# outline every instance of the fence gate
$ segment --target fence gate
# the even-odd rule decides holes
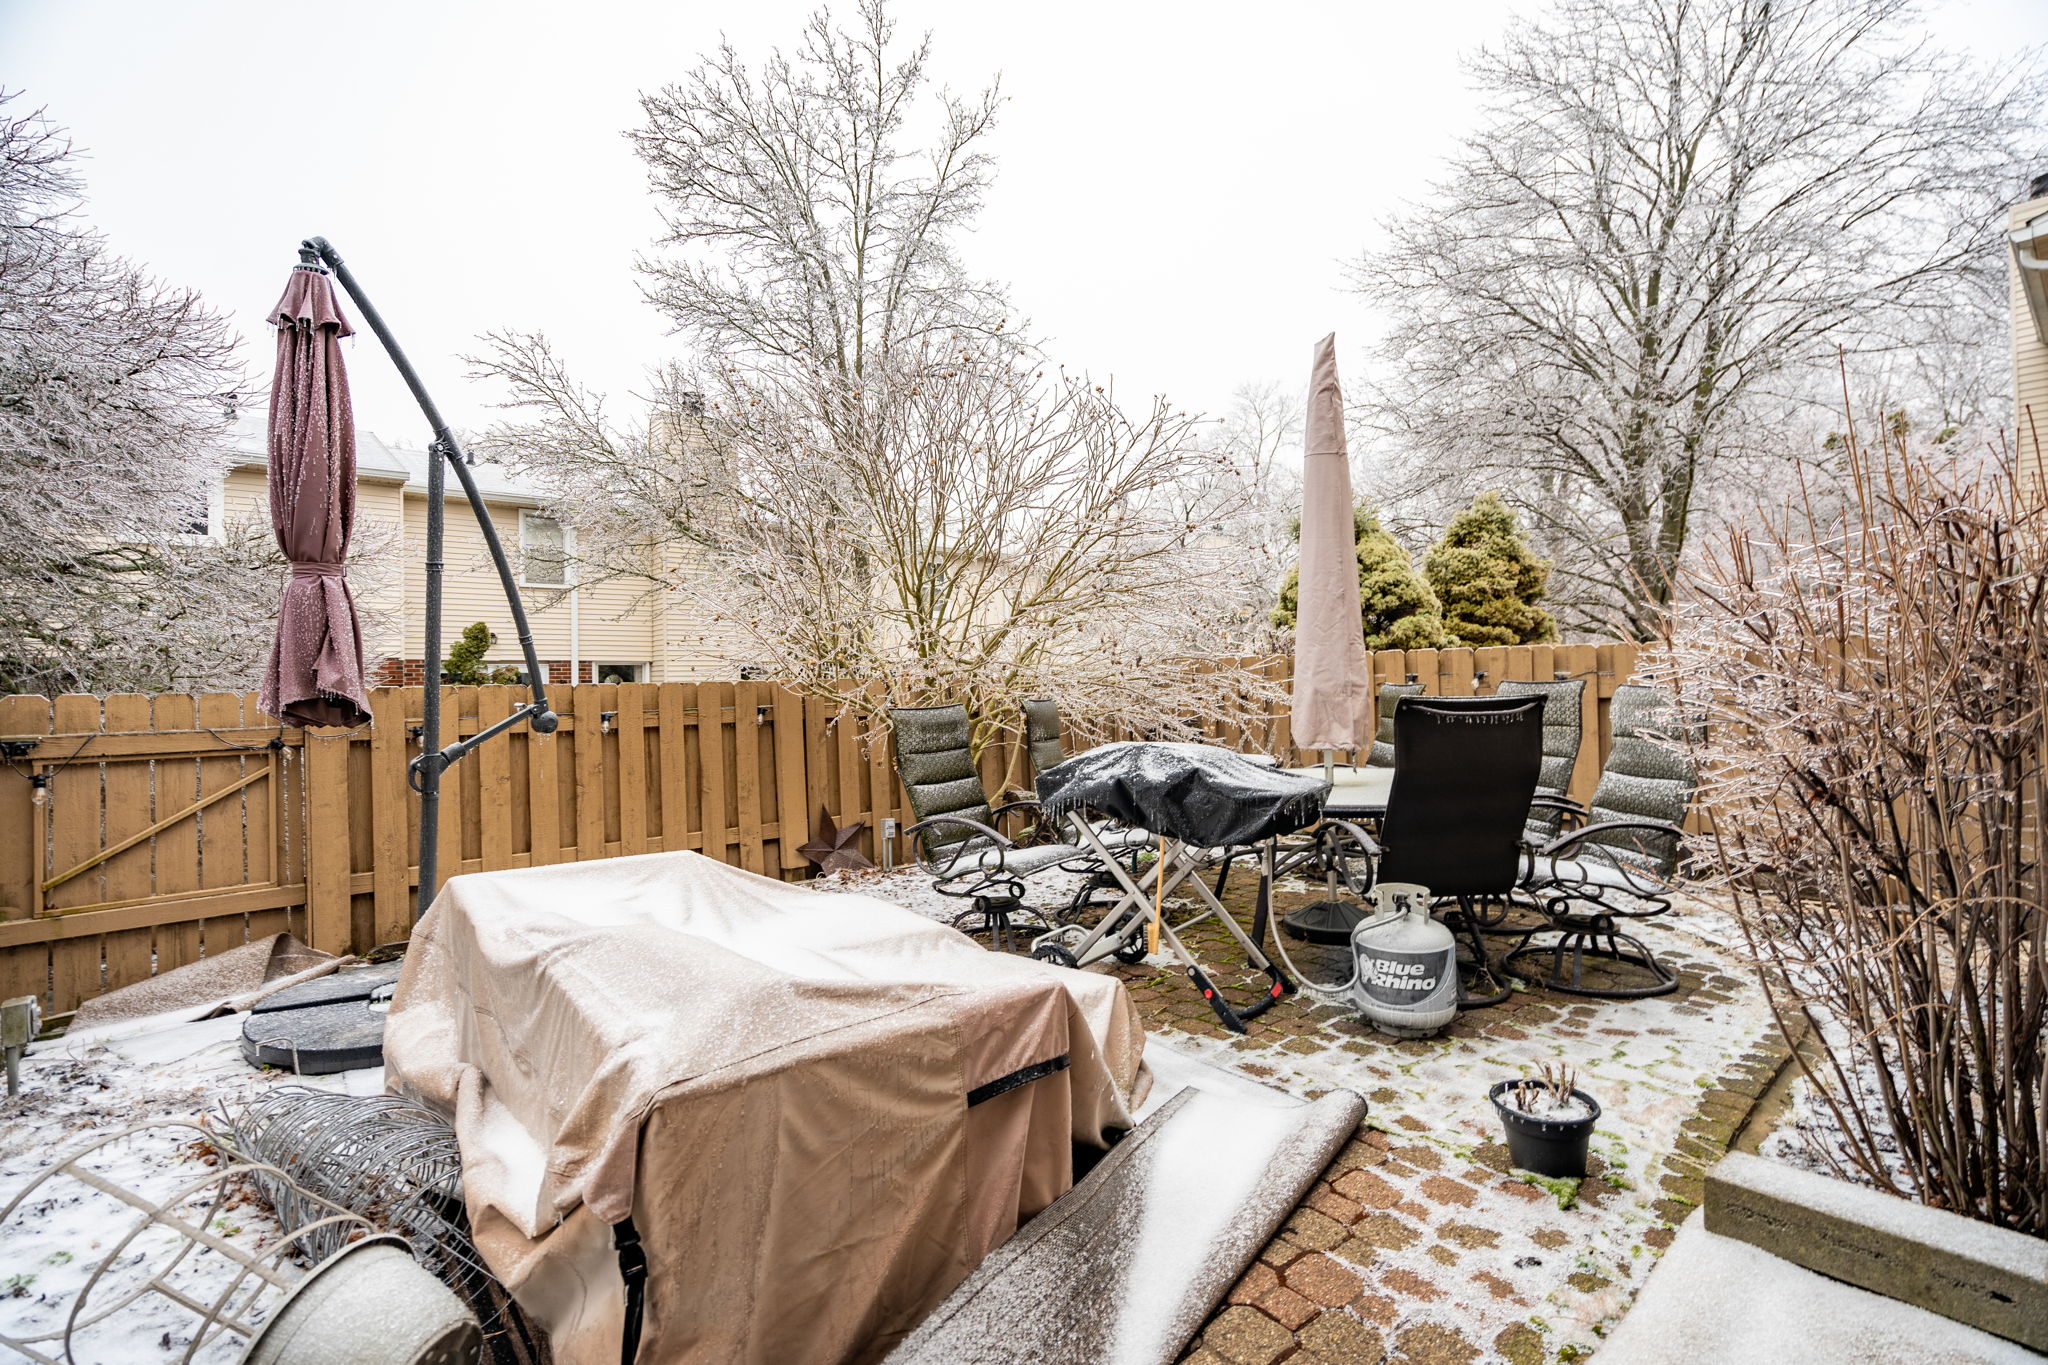
[[[8,765],[15,779],[0,791],[0,947],[31,949],[6,953],[0,993],[40,995],[58,1013],[113,984],[131,982],[292,926],[291,909],[305,902],[296,813],[303,788],[300,738],[272,724],[245,724],[243,696],[116,695],[102,699],[86,696],[0,698],[0,733],[9,737]]]

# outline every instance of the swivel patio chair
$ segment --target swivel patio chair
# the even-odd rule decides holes
[[[1526,837],[1538,847],[1560,834],[1564,813],[1554,802],[1568,800],[1568,792],[1583,741],[1582,712],[1584,679],[1561,679],[1554,681],[1503,681],[1495,690],[1494,696],[1541,696],[1544,700],[1542,715],[1542,762],[1534,801],[1526,822]]]
[[[1682,742],[1697,735],[1671,723],[1672,700],[1666,693],[1636,684],[1618,687],[1612,701],[1613,746],[1589,807],[1563,799],[1545,799],[1562,816],[1566,831],[1530,854],[1521,887],[1545,916],[1502,961],[1503,969],[1562,993],[1617,999],[1656,997],[1677,989],[1678,979],[1640,939],[1622,930],[1619,923],[1667,914],[1682,850],[1682,822],[1698,778],[1690,758],[1659,740]],[[1622,980],[1614,984],[1589,983],[1584,976],[1587,958]],[[1546,953],[1551,961],[1547,978],[1528,971],[1523,964]]]
[[[1459,937],[1470,956],[1470,977],[1460,985],[1460,1009],[1503,1004],[1511,990],[1495,976],[1480,929],[1482,908],[1505,901],[1515,891],[1527,858],[1522,833],[1541,770],[1543,697],[1533,696],[1450,698],[1408,696],[1397,701],[1394,718],[1397,760],[1386,809],[1376,834],[1351,826],[1349,832],[1372,862],[1372,881],[1415,883],[1428,888],[1446,926]]]
[[[1394,716],[1401,698],[1421,695],[1424,690],[1422,683],[1412,681],[1399,684],[1380,684],[1377,690],[1376,710],[1377,716],[1376,734],[1367,759],[1367,766],[1384,768],[1394,766],[1396,750]]]
[[[970,934],[987,934],[997,951],[1007,950],[1015,918],[1026,918],[1049,928],[1061,921],[1024,903],[1027,879],[1067,862],[1095,866],[1088,851],[1071,844],[1045,841],[1045,822],[1034,819],[1023,841],[1001,831],[1004,824],[1020,816],[1035,816],[1040,805],[1034,797],[992,805],[971,752],[971,723],[963,705],[891,709],[897,771],[918,821],[904,833],[916,837],[919,860],[940,894],[968,899],[972,904],[953,918],[952,926]]]

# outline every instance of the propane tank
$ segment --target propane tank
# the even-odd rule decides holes
[[[1364,919],[1353,932],[1351,943],[1356,973],[1350,992],[1352,1003],[1377,1030],[1402,1038],[1429,1037],[1450,1023],[1458,1013],[1458,983],[1455,939],[1449,930],[1431,916],[1429,889],[1415,884],[1383,883],[1370,891],[1378,912]]]

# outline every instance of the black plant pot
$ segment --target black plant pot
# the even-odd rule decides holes
[[[1488,1094],[1502,1120],[1513,1165],[1543,1176],[1581,1178],[1586,1175],[1590,1135],[1602,1111],[1592,1096],[1575,1089],[1572,1093],[1592,1109],[1586,1118],[1562,1121],[1535,1118],[1513,1108],[1504,1097],[1510,1088],[1521,1083],[1513,1079],[1497,1082]]]

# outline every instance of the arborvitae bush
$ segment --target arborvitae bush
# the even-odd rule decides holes
[[[446,682],[457,685],[482,685],[492,680],[482,661],[491,644],[491,634],[487,623],[478,621],[465,628],[460,638],[450,649],[442,665],[442,671]]]
[[[1441,605],[1444,627],[1453,645],[1476,648],[1543,642],[1557,639],[1556,623],[1550,613],[1540,607],[1551,566],[1531,553],[1513,514],[1496,492],[1485,492],[1453,519],[1425,559],[1424,571]]]
[[[1375,511],[1360,505],[1353,510],[1361,595],[1361,627],[1368,650],[1436,648],[1447,644],[1438,602],[1427,581],[1417,572],[1407,551],[1379,524]],[[1289,570],[1270,620],[1278,627],[1293,628],[1298,606],[1298,568]]]

